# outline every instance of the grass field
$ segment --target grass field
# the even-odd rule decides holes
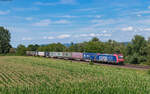
[[[45,58],[34,57],[30,57],[8,56],[4,56],[6,57],[1,56],[0,59],[0,94],[150,94],[150,75],[147,70],[141,70],[118,68],[107,66],[101,66],[93,65],[71,62],[72,61],[57,60]]]

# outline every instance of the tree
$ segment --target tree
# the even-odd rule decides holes
[[[18,44],[17,50],[17,54],[20,55],[26,55],[26,51],[27,51],[26,47],[24,45],[20,44],[19,46]]]
[[[95,42],[100,40],[96,37],[93,37],[91,41]]]
[[[46,51],[57,52],[61,52],[66,51],[66,47],[62,44],[60,43],[53,43],[48,45],[42,46],[41,45],[38,49],[38,51]]]
[[[30,51],[37,51],[38,47],[40,46],[36,44],[34,45],[30,44],[32,45],[28,45],[27,50]]]
[[[130,43],[126,46],[125,53],[126,56],[134,54],[133,53],[133,47],[131,43]]]
[[[147,43],[144,37],[139,35],[137,35],[132,39],[133,49],[134,52],[132,53],[136,53],[135,52],[139,54],[140,55],[146,55],[146,48],[144,47],[147,47]]]
[[[10,48],[9,53],[16,53],[16,49],[14,48]]]
[[[150,36],[148,39],[148,43],[150,43]]]
[[[0,54],[4,54],[8,53],[10,48],[11,48],[10,41],[11,36],[9,31],[3,27],[0,27]]]

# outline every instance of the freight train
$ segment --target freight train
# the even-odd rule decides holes
[[[122,64],[124,62],[123,55],[121,54],[109,54],[93,53],[88,53],[72,52],[47,52],[31,51],[26,51],[26,55],[29,56],[34,56],[47,57],[58,58],[67,59],[78,60],[87,61],[100,62],[107,63]]]

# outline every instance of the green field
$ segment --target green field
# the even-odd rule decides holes
[[[123,68],[119,68],[108,66],[88,65],[90,64],[71,62],[72,61],[59,60],[44,58],[37,57],[5,56],[6,57],[1,56],[0,59],[0,94],[150,94],[150,75],[147,70],[140,70]]]

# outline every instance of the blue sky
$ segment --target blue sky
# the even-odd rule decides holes
[[[134,35],[139,34],[137,35],[142,35],[146,38],[150,37],[150,0],[27,0],[13,0],[8,1],[0,0],[0,26],[3,26],[8,29],[11,33],[12,38],[11,39],[11,43],[15,48],[19,44],[25,44],[23,45],[34,44],[46,44],[55,42],[68,43],[73,42],[77,42],[88,41],[93,37],[97,37],[103,41],[107,41],[108,39],[112,39],[117,41],[122,42],[130,41]]]

